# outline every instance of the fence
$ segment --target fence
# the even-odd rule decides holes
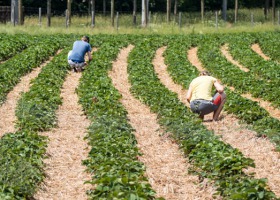
[[[63,12],[55,10],[52,10],[51,16],[59,19],[52,22],[51,26],[86,26],[90,26],[94,27],[99,26],[99,22],[102,26],[106,25],[110,26],[111,20],[110,11],[106,12],[71,12],[72,14],[71,19],[76,19],[70,21],[65,11]],[[218,27],[220,23],[226,22],[222,18],[222,13],[219,11],[208,11],[204,13],[203,21],[201,20],[201,16],[199,12],[180,12],[176,15],[172,14],[171,17],[171,23],[174,23],[181,27],[199,23],[203,23],[205,25]],[[279,8],[276,14],[277,16],[273,17],[270,11],[266,17],[262,9],[239,9],[238,12],[237,19],[235,18],[235,14],[234,10],[228,10],[226,23],[251,23],[251,24],[271,22],[277,25],[280,25],[280,21]],[[116,27],[133,27],[141,26],[141,13],[136,13],[136,18],[132,12],[115,12],[115,17],[114,19]],[[47,12],[46,8],[30,8],[26,7],[24,10],[24,19],[28,19],[33,18],[33,21],[37,19],[37,24],[41,26],[44,24],[44,19],[46,18]],[[149,12],[148,19],[148,24],[152,25],[155,24],[157,25],[166,23],[166,13],[155,13]],[[1,7],[0,8],[1,23],[8,23],[11,19],[11,10],[9,6]]]
[[[6,23],[11,20],[11,7],[9,6],[0,6],[0,22],[2,23]]]

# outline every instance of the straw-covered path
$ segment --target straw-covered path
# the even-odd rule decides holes
[[[230,144],[232,147],[237,148],[243,153],[245,157],[248,157],[253,159],[256,165],[256,168],[250,168],[248,172],[254,172],[256,178],[267,178],[270,189],[279,197],[280,195],[280,156],[279,152],[276,152],[274,146],[268,139],[264,138],[260,138],[256,137],[256,133],[246,128],[245,125],[241,125],[238,119],[233,116],[226,113],[222,111],[219,121],[215,122],[210,122],[206,119],[211,119],[213,116],[208,115],[203,123],[209,130],[213,130],[214,134],[220,135],[223,141]],[[155,70],[163,84],[168,88],[174,92],[178,94],[179,99],[187,105],[185,97],[187,91],[179,85],[173,82],[167,71],[167,67],[164,62],[163,52],[165,51],[166,47],[162,47],[157,50],[156,55],[153,62],[154,64]],[[201,63],[198,58],[197,53],[197,48],[193,48],[188,51],[187,56],[190,62],[196,67],[200,70],[204,69]]]
[[[109,74],[115,87],[122,95],[121,103],[122,103],[128,112],[128,117],[132,126],[135,130],[135,135],[138,142],[138,146],[143,155],[138,159],[146,165],[146,174],[152,187],[156,192],[158,197],[163,197],[166,199],[188,200],[203,199],[203,200],[212,199],[212,194],[215,192],[213,188],[205,183],[198,185],[198,178],[187,173],[189,165],[186,159],[179,149],[177,144],[160,130],[160,126],[157,122],[157,118],[156,114],[152,113],[148,107],[131,95],[130,90],[131,85],[128,80],[127,67],[127,58],[130,52],[133,48],[132,44],[121,50],[116,61],[113,64],[112,70]]]
[[[242,94],[242,96],[251,100],[259,103],[260,106],[269,112],[271,116],[280,120],[280,110],[272,106],[270,102],[263,100],[259,98],[252,97],[252,95],[250,94]],[[225,56],[227,60],[238,67],[242,70],[246,72],[249,72],[250,70],[239,63],[238,61],[234,60],[230,53],[228,49],[228,45],[226,44],[221,47],[221,51],[224,56]],[[253,44],[251,48],[265,60],[270,60],[270,58],[265,55],[262,51],[258,44]],[[235,89],[231,87],[232,91],[233,90]]]
[[[49,138],[49,142],[47,150],[48,157],[45,161],[46,165],[45,172],[47,176],[42,184],[40,189],[34,197],[35,199],[42,200],[75,200],[79,199],[80,200],[87,199],[86,191],[90,188],[89,184],[84,184],[85,181],[91,180],[91,176],[85,172],[86,167],[82,165],[82,161],[88,156],[89,149],[85,140],[83,139],[86,134],[87,128],[90,124],[90,122],[83,113],[81,106],[78,103],[78,97],[75,91],[79,83],[81,73],[69,72],[63,85],[61,96],[63,98],[63,102],[57,111],[58,127],[53,129],[50,131],[41,133]]]
[[[20,98],[22,93],[28,92],[31,85],[31,80],[37,77],[43,67],[49,63],[53,58],[54,57],[49,57],[51,58],[47,61],[43,63],[38,67],[33,69],[32,71],[21,78],[19,83],[13,88],[13,90],[8,93],[6,100],[1,106],[0,109],[0,114],[1,118],[0,123],[0,138],[6,133],[11,133],[16,131],[15,124],[14,124],[16,120],[15,112],[17,105],[18,101]]]

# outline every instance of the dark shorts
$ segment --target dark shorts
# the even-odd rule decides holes
[[[200,99],[195,100],[191,101],[190,105],[191,111],[200,115],[206,115],[217,110],[221,102],[221,94],[220,96],[218,92],[213,98],[213,100],[212,101]]]

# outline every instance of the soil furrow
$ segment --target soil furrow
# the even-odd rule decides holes
[[[109,75],[111,78],[115,87],[122,95],[121,101],[128,112],[128,117],[132,126],[135,130],[136,138],[138,142],[138,146],[143,155],[138,159],[146,165],[146,174],[149,179],[149,181],[159,197],[163,197],[166,199],[176,199],[180,200],[189,199],[212,199],[213,189],[205,184],[203,185],[197,185],[198,181],[197,177],[188,175],[187,172],[189,165],[179,149],[177,144],[166,135],[162,136],[163,134],[158,123],[156,114],[152,113],[151,112],[148,107],[132,96],[130,89],[131,85],[128,81],[127,66],[127,58],[130,51],[134,47],[130,45],[126,48],[122,49],[117,59],[113,64],[113,68]]]
[[[247,129],[244,125],[240,125],[238,119],[234,116],[223,113],[221,114],[223,115],[222,119],[216,122],[204,122],[204,124],[208,129],[213,130],[215,134],[220,135],[223,141],[230,144],[232,147],[237,148],[242,152],[244,156],[248,157],[254,160],[256,167],[254,168],[250,168],[247,172],[254,172],[256,178],[267,178],[270,189],[278,196],[280,196],[280,153],[275,151],[275,146],[266,138],[257,138],[255,132]],[[191,63],[200,70],[203,69],[202,63],[200,62],[196,53],[197,49],[194,48],[188,52],[188,58]],[[159,50],[157,55],[160,57],[162,56],[163,48]],[[160,64],[164,66],[164,63]]]
[[[52,131],[41,133],[50,139],[46,154],[50,156],[45,161],[46,165],[45,172],[47,176],[44,181],[34,199],[43,200],[78,200],[87,199],[86,191],[91,188],[89,185],[85,185],[84,181],[92,180],[91,179],[90,175],[85,172],[86,167],[82,165],[82,160],[86,159],[89,151],[86,141],[83,139],[85,135],[90,122],[83,113],[81,106],[78,103],[78,97],[75,91],[82,73],[77,73],[71,72],[67,77],[63,85],[63,88],[61,94],[63,101],[57,112],[58,120],[58,127],[51,130]]]

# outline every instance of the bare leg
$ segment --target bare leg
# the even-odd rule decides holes
[[[223,108],[223,106],[226,100],[226,95],[227,94],[223,93],[221,95],[221,102],[219,106],[215,112],[214,110],[213,119],[215,121],[217,121],[220,114]]]

